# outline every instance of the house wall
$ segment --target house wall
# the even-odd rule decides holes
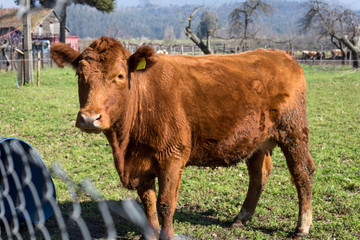
[[[57,36],[59,35],[60,27],[60,23],[58,19],[56,17],[54,13],[50,13],[46,18],[44,18],[42,22],[37,26],[32,34],[33,37],[48,37]]]

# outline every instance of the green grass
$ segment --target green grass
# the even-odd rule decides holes
[[[313,226],[311,227],[309,239],[360,239],[360,85],[360,72],[340,68],[312,66],[304,66],[308,89],[308,114],[311,138],[311,152],[317,169],[315,173],[313,196]],[[127,197],[136,198],[136,192],[123,189],[113,164],[111,149],[103,135],[89,135],[81,133],[74,125],[78,109],[77,82],[74,71],[70,68],[61,69],[51,68],[42,71],[40,87],[32,86],[16,87],[16,72],[0,72],[0,136],[19,138],[25,141],[35,148],[49,168],[55,163],[59,163],[75,184],[80,184],[84,178],[90,179],[106,200],[119,202]],[[174,229],[176,233],[190,236],[195,239],[285,239],[290,237],[296,225],[298,211],[297,194],[294,186],[291,182],[284,158],[278,148],[273,155],[274,168],[263,193],[252,221],[243,229],[229,230],[227,226],[239,211],[246,195],[248,182],[248,176],[245,164],[241,163],[235,167],[214,169],[190,167],[184,171],[174,222]],[[105,238],[106,234],[96,203],[88,195],[78,192],[83,216],[93,236],[97,238]],[[65,217],[70,235],[76,239],[79,234],[78,228],[67,219],[72,209],[71,198],[66,184],[54,176],[57,193],[57,201]],[[140,237],[140,229],[114,215],[115,224],[120,239],[136,239]],[[46,223],[50,230],[56,228],[56,219],[52,216]],[[58,231],[52,230],[51,234],[57,239]]]

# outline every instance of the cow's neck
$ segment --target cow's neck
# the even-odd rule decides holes
[[[137,79],[133,76],[131,88],[125,97],[126,101],[126,105],[125,112],[117,123],[114,124],[112,128],[105,133],[112,148],[116,166],[121,172],[123,169],[123,161],[125,154],[129,147],[134,146],[131,142],[149,146],[155,150],[158,150],[167,147],[172,140],[169,135],[164,133],[164,126],[169,126],[168,122],[171,118],[171,115],[175,109],[175,105],[165,111],[157,101],[164,101],[159,93],[154,94],[151,84],[147,84],[147,79]],[[169,125],[178,128],[177,123],[173,123]],[[173,130],[166,129],[170,132]]]
[[[126,101],[124,104],[126,106],[124,110],[124,114],[122,114],[119,120],[114,123],[112,127],[104,133],[107,138],[109,143],[112,148],[114,159],[115,165],[119,173],[123,173],[124,167],[124,158],[126,150],[130,141],[130,137],[138,126],[137,126],[139,111],[139,94],[138,87],[134,84],[132,84],[131,89],[127,92],[125,97]]]
[[[104,133],[107,138],[110,145],[112,149],[114,159],[114,163],[117,170],[120,176],[120,178],[123,178],[124,170],[124,157],[127,146],[129,141],[129,137],[128,134],[123,134],[120,130],[115,128],[112,128],[108,130],[104,132]]]
[[[122,128],[122,133],[125,137],[128,133],[130,138],[136,139],[141,142],[141,141],[148,138],[148,130],[152,128],[151,121],[148,114],[149,109],[153,102],[153,99],[151,99],[151,95],[148,91],[150,90],[151,86],[147,85],[147,79],[138,79],[133,76],[131,88],[127,97],[127,108],[124,116]]]

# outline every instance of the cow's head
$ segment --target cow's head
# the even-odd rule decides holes
[[[139,70],[143,71],[144,64],[149,56],[153,55],[153,49],[149,47],[142,47],[130,57],[129,51],[124,48],[121,43],[112,38],[102,37],[95,41],[81,53],[74,50],[68,45],[61,43],[51,45],[51,58],[61,67],[69,63],[76,71],[78,79],[80,110],[77,117],[76,126],[87,133],[99,133],[108,129],[121,118],[125,110],[126,95],[130,87],[130,73]],[[148,63],[146,67],[150,67]]]

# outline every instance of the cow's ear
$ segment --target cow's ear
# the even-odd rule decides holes
[[[51,47],[50,54],[51,52],[51,57],[56,63],[59,67],[63,67],[68,64],[73,66],[76,69],[79,63],[79,62],[78,58],[80,54],[79,52],[73,49],[68,45],[63,43],[56,43],[51,45]]]
[[[142,46],[132,55],[129,57],[128,62],[129,72],[131,72],[145,70],[151,67],[154,63],[153,54],[154,56],[155,52],[150,46]]]

